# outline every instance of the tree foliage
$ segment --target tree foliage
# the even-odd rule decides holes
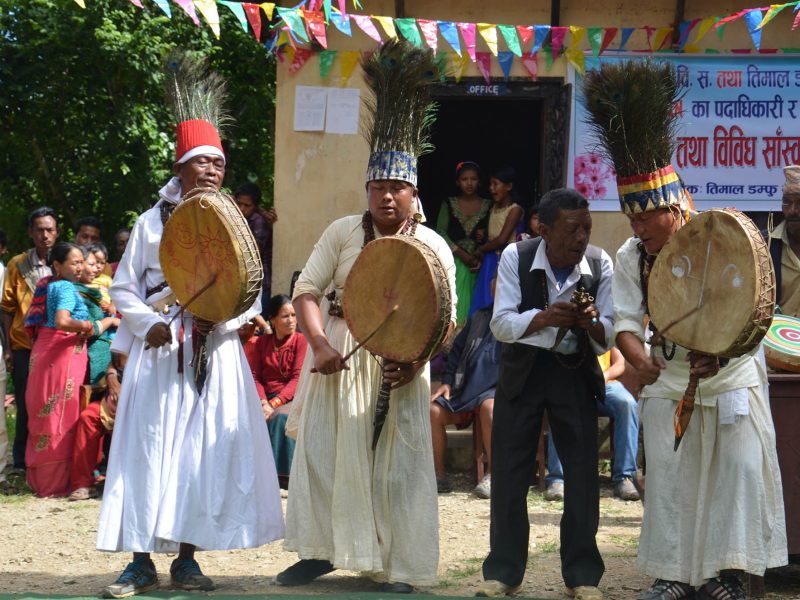
[[[102,219],[107,242],[118,227],[130,224],[137,214],[153,205],[157,191],[170,176],[175,151],[174,124],[165,101],[162,71],[166,55],[177,46],[208,57],[210,65],[228,79],[229,109],[235,121],[224,136],[228,164],[225,185],[232,188],[249,179],[262,186],[268,199],[272,197],[275,63],[250,32],[244,32],[230,11],[220,8],[222,38],[217,41],[204,22],[199,29],[174,3],[171,20],[153,3],[146,3],[143,11],[126,0],[88,0],[84,11],[72,0],[0,0],[0,219],[0,228],[7,230],[13,250],[26,248],[25,219],[29,211],[44,204],[53,207],[62,218],[62,240],[76,219],[90,214]]]

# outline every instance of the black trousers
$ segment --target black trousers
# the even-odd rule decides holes
[[[12,350],[12,378],[15,390],[15,402],[17,410],[16,429],[12,452],[14,467],[25,468],[25,452],[28,436],[28,416],[25,398],[31,350],[24,349],[22,350]]]
[[[528,518],[527,497],[534,465],[544,410],[548,410],[550,427],[563,465],[565,494],[564,511],[560,526],[561,556],[563,580],[568,587],[596,586],[602,577],[604,565],[596,543],[599,515],[599,494],[596,403],[583,370],[566,368],[549,352],[543,351],[538,354],[521,396],[511,399],[503,397],[500,386],[494,405],[492,439],[492,475],[490,553],[482,565],[484,578],[515,586],[522,582],[527,564],[530,526]]]

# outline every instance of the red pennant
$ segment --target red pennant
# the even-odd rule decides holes
[[[491,85],[491,60],[492,54],[489,52],[476,52],[476,60],[478,69],[486,81],[487,85]]]
[[[246,16],[255,36],[256,40],[260,42],[261,24],[261,17],[259,5],[251,3],[242,3]]]
[[[558,56],[562,47],[566,34],[570,29],[567,27],[551,27],[551,40],[552,54],[554,59]]]
[[[800,11],[798,11],[793,22],[792,27],[792,31],[796,30],[800,25]]]
[[[602,54],[608,47],[617,35],[618,28],[604,28],[603,38],[600,46],[599,54]]]
[[[713,27],[714,31],[719,28],[726,24],[742,17],[749,10],[745,9],[733,14],[723,18],[718,21]]]
[[[523,64],[530,75],[532,80],[536,81],[538,77],[538,66],[537,53],[531,57],[527,57],[523,56],[522,60]]]
[[[649,26],[645,26],[641,29],[644,29],[646,33],[648,49],[652,52],[653,51],[652,44],[652,36],[655,30],[655,27]]]
[[[526,45],[533,35],[534,30],[534,26],[517,26],[516,29],[518,34],[520,38],[522,49]]]
[[[304,11],[304,15],[306,20],[307,26],[313,35],[319,42],[323,48],[327,49],[326,29],[323,15],[321,11]]]
[[[299,72],[303,67],[306,63],[312,53],[310,49],[304,48],[296,48],[294,59],[288,70],[290,74],[295,74]]]

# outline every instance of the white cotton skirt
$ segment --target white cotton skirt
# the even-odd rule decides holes
[[[331,375],[310,374],[314,354],[309,347],[294,404],[302,411],[289,419],[298,423],[297,443],[293,459],[288,495],[286,549],[298,553],[300,558],[329,560],[336,568],[363,572],[378,580],[427,585],[435,583],[438,563],[438,500],[433,463],[429,405],[430,385],[427,365],[413,381],[391,393],[390,409],[375,452],[371,450],[374,411],[382,374],[378,361],[362,348],[348,362],[350,370]],[[330,344],[343,354],[356,345],[343,319],[331,318],[325,328]]]
[[[210,336],[208,373],[203,393],[199,397],[192,379],[191,321],[187,318],[182,375],[178,373],[178,343],[145,351],[143,341],[137,338],[129,355],[116,416],[96,546],[104,551],[176,552],[180,543],[189,543],[204,551],[256,547],[283,537],[284,528],[278,483],[267,429],[252,376],[236,332],[224,333],[216,331]],[[177,340],[179,321],[172,324],[173,340]]]
[[[736,569],[762,576],[765,569],[785,565],[788,557],[782,489],[776,450],[774,428],[763,386],[749,388],[749,415],[740,417],[733,424],[720,424],[717,406],[696,404],[692,418],[677,452],[673,451],[674,441],[673,416],[677,406],[676,401],[659,398],[647,398],[642,401],[641,410],[647,467],[647,490],[637,564],[651,577],[684,582],[697,587],[724,569]]]

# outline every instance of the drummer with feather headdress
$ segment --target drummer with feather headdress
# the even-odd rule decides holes
[[[164,226],[180,202],[197,190],[219,191],[224,178],[226,161],[218,129],[223,120],[224,81],[188,55],[176,54],[169,58],[168,95],[177,119],[177,153],[173,176],[159,192],[159,201],[137,219],[109,292],[123,317],[113,348],[129,355],[119,397],[97,539],[98,550],[133,552],[133,559],[114,584],[104,589],[104,597],[123,598],[158,587],[159,582],[151,552],[178,553],[169,570],[172,588],[194,590],[214,590],[213,581],[201,571],[194,550],[225,550],[260,546],[283,536],[283,522],[278,483],[259,398],[236,330],[261,310],[259,300],[240,317],[218,325],[193,317],[190,305],[183,313],[166,281],[158,255]],[[191,350],[204,338],[208,357],[203,369]]]
[[[434,115],[428,89],[436,79],[433,53],[401,41],[388,41],[361,63],[371,96],[366,105],[368,116],[364,129],[371,150],[366,177],[368,211],[336,220],[323,232],[294,287],[294,307],[310,346],[286,430],[296,432],[297,443],[290,476],[285,549],[298,553],[300,561],[276,576],[278,585],[303,585],[335,569],[363,572],[383,584],[382,591],[408,593],[417,585],[430,585],[436,581],[438,558],[437,492],[430,435],[430,383],[427,363],[404,364],[389,362],[384,365],[362,347],[345,362],[343,357],[357,346],[340,308],[345,281],[362,248],[374,238],[409,234],[430,247],[444,265],[451,290],[455,290],[455,264],[447,243],[434,230],[418,225],[420,208],[417,190],[417,156],[429,150],[428,133]],[[390,408],[377,445],[373,446],[373,416],[379,389],[384,381],[392,384]],[[456,315],[454,293],[450,313]],[[329,287],[334,290],[324,301]]]
[[[646,60],[607,63],[588,73],[581,84],[590,124],[616,171],[622,212],[627,216],[634,234],[617,252],[613,281],[616,344],[644,385],[640,393],[647,472],[646,497],[637,564],[656,582],[638,598],[644,600],[745,599],[742,573],[762,575],[766,568],[787,564],[787,548],[781,483],[775,446],[775,435],[766,393],[766,373],[756,351],[722,364],[717,357],[693,352],[669,342],[666,334],[644,328],[653,292],[647,288],[651,270],[659,252],[692,215],[691,199],[682,181],[670,164],[679,114],[673,109],[681,94],[673,65]],[[699,377],[696,415],[679,436],[674,418],[691,376]]]

